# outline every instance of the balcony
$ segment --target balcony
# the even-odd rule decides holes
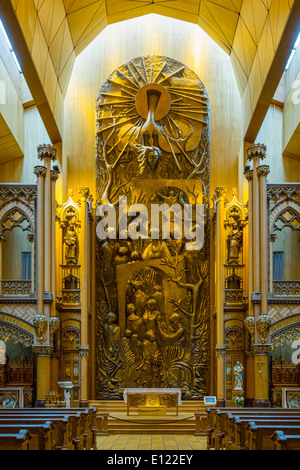
[[[273,292],[275,297],[300,297],[300,281],[297,280],[293,281],[294,280],[288,281],[283,280],[281,281],[273,281]]]
[[[0,280],[0,298],[17,298],[32,297],[32,280]]]

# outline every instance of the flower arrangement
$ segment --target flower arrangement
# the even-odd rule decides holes
[[[243,407],[244,403],[244,397],[242,396],[234,396],[233,399],[234,402],[238,408]]]

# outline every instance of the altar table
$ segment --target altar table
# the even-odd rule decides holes
[[[130,407],[134,408],[138,408],[142,407],[145,409],[150,408],[148,409],[171,408],[176,408],[176,414],[178,417],[178,405],[182,404],[181,397],[181,390],[173,388],[168,389],[158,388],[135,388],[129,389],[125,389],[123,394],[124,400],[127,405],[127,415],[129,416]]]

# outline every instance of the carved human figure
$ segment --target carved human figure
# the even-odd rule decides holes
[[[147,260],[160,259],[168,258],[171,256],[168,248],[166,243],[164,242],[159,238],[157,238],[157,235],[156,230],[152,230],[152,236],[153,238],[150,243],[146,248],[143,254],[143,260]]]
[[[240,231],[237,223],[233,223],[231,232],[229,233],[227,241],[228,251],[228,263],[231,264],[238,263],[240,251],[242,246],[242,232]]]
[[[243,372],[244,368],[240,362],[238,360],[234,368],[235,382],[234,386],[234,390],[239,391],[243,391]]]
[[[109,355],[113,355],[117,346],[119,345],[121,337],[121,333],[119,325],[116,324],[117,320],[117,317],[115,313],[111,312],[107,314],[103,328],[104,337],[107,351]]]
[[[152,146],[147,146],[136,144],[132,144],[131,147],[134,152],[137,156],[139,164],[139,168],[138,175],[140,178],[147,179],[151,179],[156,177],[156,173],[161,156],[161,151],[158,147]]]
[[[156,300],[157,306],[159,311],[162,312],[163,312],[164,308],[164,296],[162,287],[159,285],[155,285],[153,291],[154,289],[153,295],[152,293],[152,298]]]
[[[117,255],[118,245],[115,238],[115,228],[110,228],[107,230],[108,234],[108,239],[104,243],[102,247],[102,262],[103,270],[105,267],[105,274],[108,281],[109,282],[113,281],[115,276],[114,275],[114,268],[113,270],[115,256]]]
[[[143,342],[143,346],[144,356],[145,362],[149,362],[151,358],[152,358],[157,354],[158,350],[157,344],[156,341],[156,336],[154,330],[150,330],[145,334],[145,338]]]
[[[127,305],[126,311],[127,315],[127,324],[128,328],[131,332],[139,335],[141,333],[141,329],[143,324],[143,319],[136,314],[136,309],[135,305],[131,303]]]
[[[76,232],[74,228],[74,224],[70,224],[69,228],[68,229],[64,238],[65,246],[66,244],[65,255],[66,263],[69,264],[76,264],[77,262],[78,237]]]
[[[114,264],[117,265],[124,264],[128,263],[130,254],[128,248],[124,246],[120,246],[118,250],[118,252],[114,259]]]
[[[169,321],[170,325],[167,331],[160,327],[160,332],[166,343],[179,345],[183,342],[186,332],[181,322],[181,320],[180,315],[175,312],[170,316]]]
[[[156,332],[157,330],[158,324],[161,320],[161,313],[157,308],[157,303],[155,299],[149,299],[149,301],[147,302],[143,316],[143,322],[145,327],[148,332],[151,331]]]
[[[146,303],[148,299],[147,295],[146,294],[143,289],[143,283],[137,279],[132,281],[131,280],[130,286],[131,284],[132,292],[132,303],[135,305],[137,313],[140,315],[142,315]]]

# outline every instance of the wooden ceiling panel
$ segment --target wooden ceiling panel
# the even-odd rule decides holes
[[[65,92],[74,62],[74,56],[78,55],[107,25],[151,13],[155,13],[199,24],[227,53],[232,55],[232,63],[242,95],[247,88],[247,95],[244,99],[248,109],[255,109],[255,100],[259,94],[259,87],[264,86],[290,16],[291,10],[300,0],[96,0],[11,0],[15,12],[42,82],[47,83],[51,90],[44,90],[51,98],[52,106],[56,102],[57,84],[60,92]],[[256,80],[256,85],[248,82]],[[46,54],[47,60],[42,56]]]

